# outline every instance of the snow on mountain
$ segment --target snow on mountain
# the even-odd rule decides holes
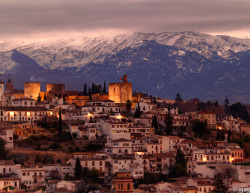
[[[113,37],[108,37],[102,36],[93,38],[83,37],[71,38],[53,41],[21,42],[0,42],[0,73],[3,75],[7,73],[11,73],[23,80],[32,80],[57,81],[67,79],[70,85],[76,84],[79,88],[83,81],[101,82],[105,80],[109,82],[116,80],[123,74],[128,74],[131,82],[136,83],[136,87],[144,91],[146,90],[156,95],[166,97],[173,97],[178,91],[187,97],[200,97],[201,99],[217,97],[222,98],[226,96],[236,99],[244,92],[244,100],[250,98],[250,89],[242,89],[241,84],[237,85],[234,80],[243,84],[243,79],[250,84],[250,80],[245,72],[247,71],[250,48],[250,40],[237,38],[226,36],[214,36],[206,34],[194,32],[175,32],[153,33],[142,33],[138,32],[117,35]],[[35,74],[31,75],[34,71],[40,71]]]
[[[37,42],[24,45],[26,42],[19,43],[14,47],[13,42],[9,44],[5,43],[0,44],[0,50],[9,50],[14,48],[26,55],[33,59],[41,66],[48,69],[63,69],[67,67],[76,67],[78,70],[88,63],[93,62],[95,63],[103,61],[107,55],[115,54],[124,48],[135,45],[145,40],[154,40],[160,44],[179,47],[191,51],[195,51],[207,58],[219,57],[230,58],[234,53],[249,50],[250,40],[245,40],[237,38],[233,38],[228,36],[213,36],[201,33],[193,32],[175,32],[153,33],[141,33],[130,33],[118,35],[112,38],[103,36],[92,38],[85,37],[79,38],[75,38],[46,42]],[[8,58],[8,56],[1,56],[1,60],[10,60],[2,58]]]

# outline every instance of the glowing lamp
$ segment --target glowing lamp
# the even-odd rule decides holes
[[[204,162],[208,160],[204,157],[203,158],[202,162],[203,160]]]
[[[27,116],[30,116],[30,112],[27,112]]]
[[[10,116],[13,117],[14,116],[14,112],[10,112]]]
[[[117,119],[121,119],[122,117],[123,116],[119,115],[118,114]]]

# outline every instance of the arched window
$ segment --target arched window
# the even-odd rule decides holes
[[[127,190],[130,190],[130,183],[128,183],[127,186]]]

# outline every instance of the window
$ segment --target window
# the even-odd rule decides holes
[[[130,184],[128,182],[127,186],[127,190],[130,190]]]
[[[26,173],[23,173],[23,176],[26,176]]]
[[[93,160],[92,162],[92,166],[95,166],[95,162]]]

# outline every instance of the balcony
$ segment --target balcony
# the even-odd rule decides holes
[[[32,175],[33,178],[44,178],[44,175]]]

